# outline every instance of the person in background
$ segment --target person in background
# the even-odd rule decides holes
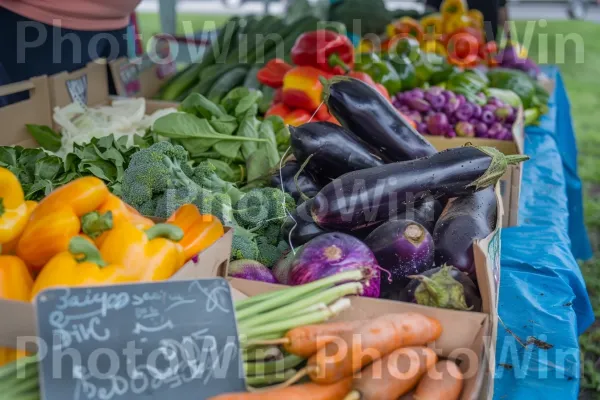
[[[17,82],[41,75],[49,75],[65,71],[70,72],[81,68],[91,61],[98,58],[106,58],[110,60],[127,55],[127,30],[131,15],[141,0],[0,0],[0,37],[2,37],[2,47],[0,53],[0,62],[10,82]]]
[[[493,40],[498,33],[498,26],[504,27],[506,23],[508,16],[506,0],[467,0],[468,9],[477,9],[483,14],[485,23],[486,36],[488,40]],[[436,10],[439,10],[443,0],[426,0],[426,7]]]

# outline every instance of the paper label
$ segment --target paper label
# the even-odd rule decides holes
[[[138,64],[128,63],[128,64],[121,66],[119,73],[122,84],[125,90],[126,95],[129,96],[135,95],[141,91],[141,84],[139,76],[140,69]]]
[[[66,81],[67,90],[72,101],[77,102],[83,105],[87,105],[88,99],[88,78],[86,74],[80,77]]]

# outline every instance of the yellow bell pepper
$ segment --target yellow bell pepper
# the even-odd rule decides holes
[[[99,215],[107,215],[109,212],[112,218],[112,226],[113,228],[122,224],[123,223],[131,223],[139,229],[147,229],[154,226],[154,222],[150,219],[143,216],[136,210],[132,207],[113,194],[109,194],[105,202],[100,206],[96,212]],[[111,230],[103,232],[94,239],[96,246],[101,246]]]
[[[40,269],[53,257],[57,254],[68,250],[70,239],[82,232],[92,238],[113,226],[110,216],[106,214],[102,216],[96,214],[88,215],[98,209],[106,200],[109,193],[108,188],[100,179],[93,177],[83,177],[59,188],[43,199],[33,211],[18,243],[16,249],[16,254],[29,266],[34,269]]]
[[[434,53],[443,56],[447,56],[447,52],[445,46],[441,43],[437,41],[433,40],[428,40],[421,45],[421,48],[424,52],[429,53]]]
[[[22,301],[29,301],[33,285],[33,280],[29,271],[24,262],[17,257],[13,256],[0,256],[0,298],[9,300]],[[25,351],[8,348],[0,348],[0,367],[8,363],[13,362],[28,355]]]
[[[464,14],[468,11],[468,6],[465,0],[444,0],[440,7],[440,11],[442,15],[444,20],[451,17]]]
[[[181,228],[184,233],[183,239],[179,243],[183,248],[185,259],[189,260],[203,250],[207,248],[224,235],[224,229],[219,219],[211,215],[205,214],[201,214],[196,206],[191,204],[184,204],[166,221]]]
[[[26,225],[28,217],[28,208],[25,202],[24,193],[17,177],[10,171],[4,168],[0,168],[0,246],[17,238],[22,232]]]
[[[448,18],[444,20],[444,34],[451,34],[456,31],[462,28],[467,28],[472,26],[471,20],[468,16],[464,14],[455,15]]]
[[[484,29],[484,17],[481,11],[480,11],[476,9],[471,9],[466,13],[469,18],[471,22],[471,26],[478,29]]]
[[[14,255],[15,250],[18,242],[21,236],[22,232],[18,236],[11,241],[3,244],[0,249],[0,255]],[[31,215],[31,214],[36,207],[38,203],[34,201],[25,201],[27,208],[26,219],[27,217],[27,221]]]
[[[61,253],[52,258],[39,274],[34,284],[31,294],[31,300],[34,300],[36,295],[47,288],[64,287],[94,286],[132,282],[133,280],[128,275],[124,267],[116,264],[109,265],[103,260],[99,251],[94,245],[84,238],[80,237],[73,237],[69,243],[69,251]]]
[[[441,13],[435,13],[426,16],[420,19],[420,23],[423,29],[425,36],[425,38],[437,40],[438,39],[437,35],[443,34],[443,19]]]
[[[308,66],[297,66],[285,74],[283,84],[282,97],[283,95],[283,103],[288,107],[301,109],[310,112],[314,112],[322,102],[323,85],[320,79],[322,77],[329,78],[331,75],[314,67]]]
[[[184,234],[183,230],[176,226],[168,224],[157,224],[145,231],[139,229],[131,223],[123,223],[110,231],[100,248],[100,252],[105,260],[110,263],[123,265],[129,277],[134,280],[143,282],[164,280],[169,278],[182,267],[185,262],[183,247],[177,243],[183,238]]]

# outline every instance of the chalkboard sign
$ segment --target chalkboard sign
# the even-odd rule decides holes
[[[157,399],[197,400],[228,392],[246,390],[233,303],[229,286],[225,280],[219,278],[190,281],[174,281],[105,287],[52,289],[41,293],[36,300],[38,331],[41,341],[39,354],[41,358],[40,369],[42,400],[86,400]]]

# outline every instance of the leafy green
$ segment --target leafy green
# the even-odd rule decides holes
[[[61,147],[61,135],[48,126],[37,125],[31,124],[27,124],[26,127],[28,131],[41,147],[44,149],[54,152],[58,151]]]

